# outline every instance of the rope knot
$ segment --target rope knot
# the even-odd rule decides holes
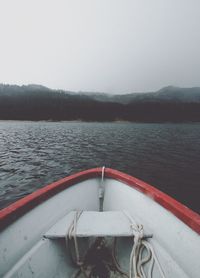
[[[83,262],[79,260],[78,262],[78,259],[76,263],[78,267],[79,265],[79,267],[83,266]]]
[[[152,273],[154,264],[154,262],[156,263],[159,271],[162,278],[165,278],[165,276],[157,258],[153,248],[149,242],[148,243],[147,238],[152,237],[152,235],[144,236],[144,229],[142,224],[137,224],[133,218],[126,212],[124,210],[124,214],[126,215],[130,222],[130,227],[133,233],[134,238],[134,242],[130,257],[129,278],[143,278],[147,277],[144,270],[144,265],[148,263],[149,263],[148,276],[148,277],[152,277]],[[146,248],[146,252],[147,254],[146,256],[144,251]]]

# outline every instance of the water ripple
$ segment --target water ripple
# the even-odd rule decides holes
[[[3,207],[29,193],[45,185],[63,177],[79,171],[94,167],[105,166],[117,169],[142,179],[150,183],[173,196],[196,211],[200,211],[200,204],[199,199],[200,187],[199,183],[200,177],[200,146],[199,142],[200,130],[200,124],[158,124],[114,123],[94,123],[72,122],[30,122],[0,121],[0,207]]]

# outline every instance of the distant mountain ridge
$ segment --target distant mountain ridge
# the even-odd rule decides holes
[[[200,102],[200,87],[182,88],[181,87],[169,86],[164,87],[157,91],[153,92],[146,92],[123,94],[114,94],[91,92],[76,92],[56,89],[51,89],[47,87],[40,85],[34,84],[24,85],[20,86],[16,85],[0,84],[0,95],[7,95],[12,96],[12,94],[22,94],[30,92],[41,93],[47,92],[49,93],[58,94],[62,93],[62,96],[67,96],[81,97],[79,98],[85,97],[92,100],[104,102],[112,102],[117,103],[126,104],[134,102],[139,102],[143,101],[148,102],[157,101],[161,102],[165,101],[188,102]]]
[[[115,121],[121,120],[141,122],[175,122],[200,121],[200,87],[186,88],[182,88],[170,86],[163,88],[156,92],[123,94],[119,95],[115,95],[104,93],[80,92],[76,92],[61,90],[55,90],[36,84],[24,85],[20,86],[16,85],[0,84],[0,119],[9,120],[72,120],[97,121]]]
[[[123,94],[116,95],[100,94],[94,94],[93,98],[100,101],[109,101],[126,104],[136,101],[136,102],[143,101],[160,101],[158,102],[165,101],[170,101],[191,102],[200,102],[200,87],[187,88],[183,88],[171,86],[166,86],[168,87],[164,87],[158,91],[154,92],[137,93]],[[86,92],[85,95],[89,95]]]

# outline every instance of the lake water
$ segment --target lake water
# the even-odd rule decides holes
[[[151,184],[172,196],[194,210],[200,212],[200,123],[176,124],[167,123],[163,124],[128,123],[127,122],[105,123],[63,122],[31,122],[9,121],[0,121],[0,206],[1,208],[47,184],[73,173],[90,168],[104,166],[113,168],[127,173],[143,180]]]

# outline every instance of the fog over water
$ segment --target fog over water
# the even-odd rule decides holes
[[[198,88],[191,89],[187,94],[188,101],[183,105],[184,94],[180,94],[179,89],[172,86],[187,87],[200,87],[200,12],[200,0],[194,0],[48,0],[0,0],[0,85],[1,89],[0,116],[0,209],[7,205],[53,181],[85,169],[104,166],[123,171],[154,185],[196,211],[200,212],[200,185],[200,146],[199,141],[200,123],[165,123],[161,124],[120,122],[86,122],[80,121],[62,122],[48,122],[48,120],[61,120],[78,119],[94,121],[94,116],[82,118],[79,113],[71,119],[67,113],[81,110],[81,106],[77,106],[77,98],[70,109],[70,98],[65,94],[65,102],[61,100],[59,106],[53,98],[53,91],[49,90],[52,97],[42,98],[41,90],[37,95],[35,83],[54,89],[88,92],[104,92],[123,95],[123,99],[120,107],[124,107],[125,93],[140,92],[153,92],[172,84],[158,93],[168,102],[169,96],[165,90],[172,91],[174,100],[164,111],[160,105],[161,114],[155,119],[158,123],[162,113],[165,120],[170,120],[199,121],[199,104]],[[140,109],[137,103],[137,107],[130,106],[129,115],[137,110],[144,112],[139,121],[149,120],[158,108],[147,110],[146,106]],[[86,114],[93,109],[95,114],[106,115],[106,111],[112,112],[112,109],[102,110],[94,108],[94,103],[90,106],[85,105]],[[15,85],[12,90],[1,84],[32,84],[32,86],[23,87],[21,96]],[[122,119],[136,121],[137,117],[118,118],[118,107],[116,116],[102,120],[117,120]],[[19,121],[2,121],[1,119],[46,120],[37,122]],[[32,90],[35,102],[28,95],[28,88]],[[156,98],[149,98],[148,106]],[[183,97],[177,101],[178,95]],[[181,111],[181,118],[177,111]],[[101,117],[95,119],[101,121]],[[62,96],[58,90],[58,95]],[[160,103],[160,98],[156,105]]]
[[[62,122],[34,122],[0,121],[0,207],[4,207],[10,203],[47,184],[74,173],[91,168],[105,166],[120,170],[143,180],[153,185],[177,199],[194,210],[200,212],[200,204],[199,202],[200,190],[199,182],[200,178],[200,146],[199,141],[200,127],[200,123],[186,124],[153,124],[131,123],[126,122],[106,123]]]
[[[0,83],[19,84],[27,84],[31,83],[40,84],[53,88],[58,88],[75,91],[97,91],[115,93],[121,93],[147,91],[155,91],[166,85],[172,85],[184,87],[200,86],[200,57],[199,53],[200,45],[200,0],[194,0],[98,0],[20,0],[16,1],[6,0],[0,0],[0,32],[1,36],[0,53]]]

